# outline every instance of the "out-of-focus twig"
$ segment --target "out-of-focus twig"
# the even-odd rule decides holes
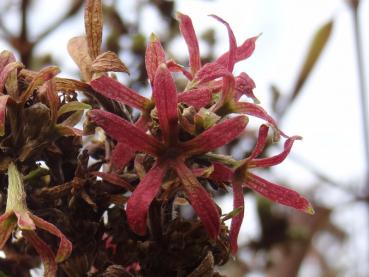
[[[297,76],[297,79],[292,91],[287,97],[281,98],[279,100],[276,107],[276,115],[279,120],[284,116],[285,112],[289,110],[288,108],[291,104],[295,102],[296,98],[301,94],[301,90],[312,71],[328,42],[331,34],[334,22],[331,20],[325,24],[318,29],[313,38],[310,45],[302,66]]]
[[[47,36],[54,31],[70,18],[78,12],[81,8],[84,2],[83,0],[77,0],[72,2],[69,8],[64,15],[57,19],[52,23],[33,40],[29,36],[29,31],[28,33],[29,26],[27,21],[29,9],[31,2],[30,0],[22,0],[20,3],[19,10],[21,21],[20,27],[21,26],[19,34],[12,34],[5,24],[0,20],[0,30],[5,40],[16,49],[20,56],[22,62],[26,67],[30,67],[30,65],[33,55],[33,51],[36,45],[41,41]]]
[[[5,36],[3,37],[9,38],[11,37],[11,33],[9,29],[7,27],[3,22],[3,19],[5,11],[7,11],[11,9],[12,4],[13,3],[10,2],[6,3],[0,12],[0,32],[2,32],[3,34],[0,33],[0,35]]]
[[[295,277],[298,273],[304,258],[310,249],[312,240],[315,234],[321,230],[327,223],[330,215],[331,210],[321,207],[316,207],[316,213],[313,217],[306,215],[294,214],[293,213],[289,219],[291,222],[291,226],[299,226],[299,230],[301,237],[294,240],[287,244],[282,244],[275,247],[271,252],[272,264],[267,273],[267,277]]]
[[[16,40],[20,43],[18,43],[18,49],[21,49],[20,54],[22,62],[27,66],[28,66],[30,62],[31,56],[29,53],[32,52],[33,47],[32,43],[29,43],[28,34],[28,26],[27,22],[29,6],[30,2],[29,0],[22,0],[20,8],[21,18],[21,27],[18,39]]]
[[[62,24],[67,21],[70,17],[74,16],[81,8],[84,2],[84,0],[76,0],[78,1],[73,1],[70,7],[65,14],[54,22],[49,26],[41,33],[38,35],[35,41],[35,43],[37,43],[43,39],[56,29]]]
[[[315,176],[318,180],[336,188],[344,191],[350,195],[351,195],[357,200],[361,200],[364,199],[360,196],[358,194],[354,189],[350,190],[345,184],[334,179],[323,172],[317,167],[303,158],[295,154],[291,154],[289,158],[301,166],[306,170]]]
[[[365,74],[364,57],[363,53],[361,31],[359,14],[360,0],[350,0],[349,2],[352,9],[353,15],[353,24],[354,28],[355,42],[357,62],[359,82],[360,103],[361,107],[364,141],[364,151],[366,163],[366,176],[365,174],[366,193],[369,193],[369,129],[368,108],[368,104],[367,91],[365,79]]]

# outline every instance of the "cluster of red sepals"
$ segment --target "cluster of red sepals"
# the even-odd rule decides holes
[[[200,183],[197,177],[228,183],[232,186],[234,198],[233,203],[235,212],[233,216],[230,231],[231,249],[234,254],[237,250],[237,239],[244,214],[244,203],[243,188],[249,188],[274,201],[313,214],[313,209],[308,201],[296,192],[268,181],[250,172],[252,168],[265,168],[281,163],[288,155],[294,142],[299,136],[289,137],[279,130],[273,118],[257,104],[257,99],[253,94],[254,82],[245,72],[235,77],[232,72],[236,63],[249,57],[254,50],[257,37],[250,38],[238,47],[234,35],[228,23],[216,16],[212,16],[226,26],[228,30],[230,49],[214,61],[203,65],[200,58],[199,45],[190,17],[186,15],[178,13],[179,27],[189,50],[189,69],[172,60],[168,60],[159,39],[152,35],[147,47],[145,58],[146,68],[152,90],[152,99],[146,98],[112,78],[104,76],[91,81],[92,88],[104,96],[122,103],[140,111],[140,117],[134,124],[110,112],[101,110],[93,110],[89,112],[89,119],[105,130],[106,134],[117,141],[110,160],[117,170],[124,168],[138,151],[155,158],[155,162],[132,193],[128,201],[126,209],[129,226],[136,234],[145,235],[147,228],[147,216],[149,207],[153,200],[160,192],[163,181],[170,172],[175,174],[188,200],[203,224],[211,238],[216,239],[220,230],[220,214],[214,201],[207,191]],[[279,154],[271,157],[259,158],[266,145],[269,127],[263,124],[260,128],[256,145],[249,156],[244,159],[231,163],[223,162],[219,157],[212,159],[211,154],[207,156],[211,166],[210,172],[193,166],[191,162],[193,158],[202,155],[227,144],[242,134],[245,130],[248,120],[247,115],[257,117],[266,121],[280,137],[285,137],[284,150]],[[179,108],[180,103],[195,110],[195,115],[210,122],[205,130],[198,132],[191,122],[187,120]],[[187,80],[186,89],[178,92],[172,74],[173,72],[182,73]],[[150,132],[150,127],[155,117],[159,124],[159,132]],[[254,103],[239,101],[242,95],[252,99]],[[179,134],[184,132],[190,135],[184,141]],[[105,173],[101,177],[108,177]]]
[[[254,50],[257,37],[252,37],[239,46],[228,23],[216,16],[211,16],[225,25],[228,31],[230,50],[214,61],[202,65],[200,57],[198,41],[190,18],[186,15],[178,13],[179,27],[189,49],[189,69],[172,60],[168,60],[158,38],[152,35],[147,47],[145,59],[147,73],[153,91],[152,98],[146,98],[115,80],[104,73],[90,82],[91,87],[97,92],[108,98],[115,100],[140,111],[140,116],[134,124],[110,112],[102,110],[91,110],[88,115],[90,121],[103,128],[108,136],[117,141],[110,160],[115,172],[111,173],[96,172],[95,176],[99,176],[108,180],[119,178],[119,174],[138,153],[146,154],[156,160],[144,175],[127,202],[126,211],[129,226],[137,235],[145,235],[147,228],[147,214],[153,200],[162,192],[164,181],[169,178],[178,185],[182,193],[190,203],[211,238],[216,239],[220,233],[221,215],[213,199],[198,178],[232,185],[234,210],[231,214],[230,240],[232,253],[237,252],[237,239],[244,215],[244,205],[243,188],[249,188],[274,201],[310,213],[314,213],[310,203],[296,192],[268,181],[250,172],[251,168],[265,168],[281,163],[288,155],[295,140],[301,139],[297,136],[289,137],[279,130],[273,118],[258,105],[258,101],[252,92],[256,85],[245,72],[235,77],[232,72],[236,63],[249,57]],[[23,187],[23,178],[15,165],[11,163],[8,169],[8,199],[5,213],[0,216],[0,249],[5,245],[14,230],[21,229],[27,241],[33,245],[42,258],[45,268],[45,276],[54,276],[56,272],[56,263],[64,261],[72,252],[72,244],[60,231],[56,226],[32,214],[27,208],[25,191]],[[248,121],[248,116],[254,116],[265,120],[268,124],[260,126],[256,145],[249,156],[241,160],[209,152],[229,143],[244,132]],[[285,138],[284,150],[280,154],[265,158],[259,158],[267,144],[269,125],[278,136]],[[11,56],[2,54],[0,69],[0,88],[2,88],[10,73],[20,67]],[[51,249],[35,232],[36,226],[60,238],[59,249],[55,255]],[[57,74],[53,68],[49,68],[35,77],[29,91],[32,92],[36,85],[48,81],[45,88],[52,88],[53,82],[49,81]],[[0,135],[4,134],[6,104],[11,98],[0,91]],[[181,73],[188,80],[184,91],[178,91],[172,73]],[[195,162],[196,158],[207,161],[208,166],[202,166]],[[243,94],[253,102],[239,101]],[[85,110],[85,106],[70,104]],[[54,95],[55,88],[50,90],[50,95]],[[152,126],[157,124],[155,133]],[[133,188],[128,182],[127,187]],[[121,179],[121,183],[127,182]]]

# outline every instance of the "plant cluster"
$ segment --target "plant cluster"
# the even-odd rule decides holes
[[[158,38],[152,35],[146,49],[145,65],[152,92],[151,97],[145,97],[118,81],[114,72],[128,73],[128,69],[113,51],[101,52],[103,22],[101,0],[88,0],[85,9],[85,35],[71,39],[67,49],[80,70],[81,81],[57,77],[59,68],[51,66],[36,72],[28,70],[7,50],[0,53],[0,210],[0,246],[9,261],[6,273],[22,276],[42,262],[46,276],[120,276],[219,276],[214,267],[223,264],[237,252],[237,240],[244,214],[244,190],[248,188],[273,201],[309,213],[314,213],[310,203],[296,192],[263,179],[254,173],[252,169],[269,167],[281,163],[288,155],[298,136],[288,136],[279,129],[275,121],[260,105],[253,93],[256,84],[245,72],[234,77],[233,70],[236,63],[248,58],[254,50],[257,37],[251,37],[238,46],[229,24],[217,16],[211,15],[228,29],[229,50],[214,61],[203,64],[200,58],[199,45],[190,17],[177,12],[180,30],[187,45],[189,54],[189,67],[168,58]],[[267,123],[260,126],[256,144],[248,156],[240,160],[215,151],[247,132],[248,117],[258,117]],[[271,157],[265,157],[264,150],[269,141],[269,128],[273,133],[273,140],[285,139],[283,152]],[[224,214],[214,200],[214,194],[233,192],[233,211]],[[15,255],[21,267],[12,265],[10,258]],[[83,130],[77,125],[83,122]],[[231,221],[229,228],[226,224],[227,220]]]

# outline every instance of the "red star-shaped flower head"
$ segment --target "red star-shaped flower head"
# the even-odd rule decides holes
[[[238,116],[221,122],[189,140],[183,142],[179,137],[180,127],[178,123],[179,118],[177,107],[178,101],[176,87],[170,72],[165,64],[161,64],[156,71],[153,84],[153,95],[159,123],[161,135],[156,137],[148,134],[140,128],[113,114],[102,110],[94,110],[89,113],[89,117],[105,130],[107,134],[117,141],[129,146],[134,150],[146,153],[156,158],[156,162],[141,181],[130,198],[127,205],[127,215],[129,224],[134,231],[141,235],[145,234],[147,226],[146,221],[148,208],[155,197],[159,192],[166,173],[170,170],[175,172],[189,201],[200,218],[211,237],[216,238],[219,232],[220,223],[218,209],[208,193],[193,174],[188,163],[191,157],[205,153],[228,143],[241,134],[248,122],[247,116]]]

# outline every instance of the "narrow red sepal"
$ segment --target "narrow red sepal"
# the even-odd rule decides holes
[[[230,230],[230,235],[231,251],[234,256],[237,252],[238,248],[237,240],[240,229],[243,221],[244,215],[244,198],[242,185],[243,184],[238,181],[234,180],[232,183],[233,193],[233,209],[240,209],[239,213],[232,218]]]
[[[190,62],[191,72],[194,75],[201,67],[201,62],[200,55],[199,46],[195,31],[192,22],[191,18],[188,16],[177,12],[177,18],[179,21],[179,27],[187,45],[189,52],[189,58]]]
[[[189,71],[185,70],[187,69],[173,60],[168,60],[166,63],[166,64],[168,68],[171,72],[179,72],[183,74],[188,80],[192,80],[193,78],[193,76]]]
[[[266,158],[254,159],[248,162],[248,166],[251,167],[268,167],[273,166],[279,164],[284,161],[290,152],[292,147],[295,140],[299,140],[302,138],[299,136],[295,136],[288,138],[285,142],[284,146],[284,150],[279,154],[271,157]]]
[[[234,65],[236,61],[237,48],[237,44],[236,39],[232,30],[228,22],[227,22],[221,18],[215,15],[211,15],[211,16],[219,21],[226,26],[228,32],[229,42],[228,60],[227,63],[227,69],[231,72],[233,71]]]
[[[253,90],[256,86],[253,80],[244,72],[243,72],[238,76],[236,78],[236,83],[235,87],[236,91],[235,100],[238,101],[242,95],[245,95],[250,98],[253,99],[254,103],[258,104],[260,102],[256,97],[253,92]]]
[[[224,182],[228,182],[232,181],[233,176],[234,172],[228,167],[220,163],[214,162],[213,165],[214,169],[212,173],[209,178],[215,181]]]
[[[159,191],[161,186],[162,180],[166,172],[166,166],[159,163],[156,163],[147,173],[134,191],[128,201],[126,210],[128,222],[132,230],[136,233],[143,236],[146,232],[147,226],[146,222],[147,214],[149,207],[151,203]]]
[[[110,161],[114,169],[120,170],[126,166],[133,158],[136,151],[129,146],[121,142],[116,143],[118,144],[112,149],[110,160]]]
[[[244,186],[249,188],[255,191],[265,197],[277,203],[291,207],[296,209],[310,214],[314,213],[312,206],[308,200],[295,191],[281,186],[270,182],[262,178],[251,173],[247,173],[247,177],[245,181]]]
[[[278,127],[276,121],[261,107],[253,103],[245,102],[238,102],[233,104],[233,112],[246,114],[248,115],[257,117],[266,121],[272,125],[282,136],[287,137],[289,137],[281,131]]]
[[[240,116],[229,119],[217,124],[199,135],[191,140],[186,142],[182,144],[183,149],[190,155],[190,154],[194,155],[208,152],[219,147],[227,144],[237,137],[242,133],[246,126],[248,122],[248,118],[243,116]]]
[[[232,76],[231,72],[228,71],[227,68],[222,65],[218,64],[219,63],[211,62],[213,63],[208,63],[203,66],[197,73],[194,78],[193,82],[198,85],[206,83],[228,75]]]
[[[89,114],[90,119],[95,122],[98,126],[102,127],[108,135],[119,142],[122,142],[131,147],[136,151],[140,151],[156,156],[161,152],[163,145],[153,137],[148,135],[141,129],[114,114],[105,111],[99,110],[91,110]]]
[[[150,104],[150,100],[140,95],[133,90],[125,86],[116,80],[106,76],[103,76],[99,78],[91,81],[91,87],[97,92],[108,98],[115,100],[132,107],[140,110],[144,110]]]
[[[163,48],[160,42],[159,38],[152,34],[150,38],[150,41],[147,46],[145,54],[145,63],[147,74],[152,85],[153,83],[156,71],[160,64],[165,63],[165,53]]]
[[[177,174],[183,185],[190,202],[196,213],[200,218],[205,228],[209,234],[211,238],[216,239],[219,233],[220,228],[220,224],[219,213],[217,208],[213,200],[199,182],[188,167],[181,161],[177,161],[174,168]]]
[[[255,43],[257,39],[260,36],[255,36],[257,37],[252,37],[246,40],[241,46],[237,47],[235,61],[236,63],[242,60],[244,60],[251,56],[255,48]],[[228,63],[230,54],[231,53],[227,52],[222,55],[222,56],[218,58],[215,62],[220,64],[226,67]]]
[[[258,139],[257,137],[257,142],[249,157],[246,159],[248,160],[247,164],[249,167],[250,162],[252,162],[252,160],[260,155],[264,150],[266,145],[269,128],[267,125],[262,124],[259,128]]]
[[[212,94],[210,90],[209,89],[204,87],[205,88],[200,88],[187,91],[178,94],[178,102],[182,102],[197,109],[207,106],[210,102],[212,98]]]
[[[153,91],[153,95],[158,115],[160,126],[164,141],[167,145],[171,143],[177,139],[177,131],[178,123],[177,104],[178,102],[177,97],[177,93],[175,84],[170,72],[166,66],[163,64],[158,67],[155,77]]]

